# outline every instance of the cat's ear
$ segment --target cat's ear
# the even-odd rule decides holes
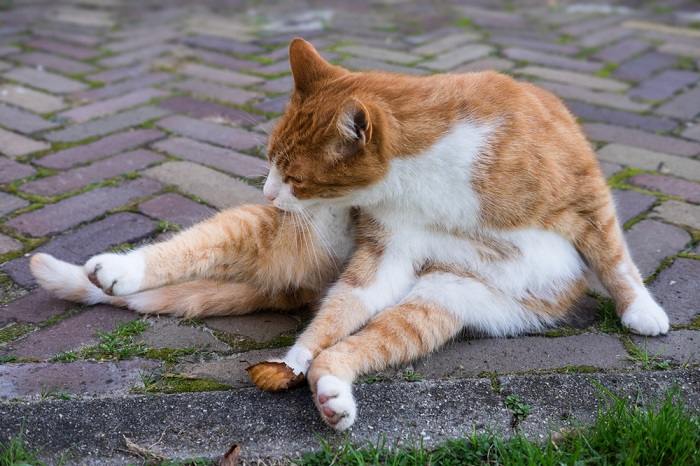
[[[371,139],[372,131],[372,123],[370,113],[368,109],[363,103],[358,100],[353,98],[348,101],[342,106],[337,119],[337,128],[345,142],[357,149],[363,148]]]
[[[289,57],[290,65],[296,90],[303,94],[311,92],[315,84],[319,82],[339,76],[348,72],[342,68],[328,63],[316,50],[310,43],[300,38],[295,38],[290,42],[289,51]]]

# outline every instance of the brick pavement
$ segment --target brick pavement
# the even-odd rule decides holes
[[[74,397],[149,391],[177,391],[169,376],[201,381],[201,389],[248,386],[240,372],[244,362],[288,344],[309,316],[305,312],[221,318],[185,323],[165,318],[149,318],[141,336],[117,336],[136,315],[104,307],[90,309],[56,301],[35,288],[27,269],[27,254],[41,250],[78,263],[96,252],[140,244],[207,217],[216,209],[248,202],[261,202],[260,183],[267,166],[263,156],[266,135],[284,106],[291,84],[286,58],[287,40],[299,34],[309,39],[331,60],[354,70],[371,68],[419,74],[496,69],[539,84],[562,97],[581,122],[595,147],[614,193],[631,249],[656,296],[670,314],[674,329],[667,338],[650,341],[626,335],[611,316],[609,302],[590,296],[580,306],[580,317],[568,327],[539,336],[493,341],[467,338],[412,368],[427,377],[468,377],[481,373],[656,370],[700,364],[700,34],[697,2],[674,0],[669,8],[656,1],[638,7],[527,1],[419,2],[325,2],[311,6],[297,1],[249,5],[233,0],[190,2],[182,0],[130,2],[123,0],[57,2],[39,1],[0,4],[0,263],[0,375],[0,398],[65,396]],[[130,351],[94,351],[107,340]],[[401,378],[401,370],[385,376]]]

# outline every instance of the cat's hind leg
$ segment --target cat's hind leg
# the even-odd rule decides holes
[[[40,253],[33,256],[30,263],[32,272],[41,286],[59,298],[90,305],[101,303],[127,308],[145,314],[167,314],[189,318],[222,315],[241,315],[263,308],[281,310],[294,309],[312,300],[315,296],[310,292],[298,291],[294,294],[274,293],[265,293],[258,287],[245,283],[210,280],[197,280],[159,287],[127,295],[119,296],[109,295],[90,281],[83,267],[58,260],[49,255]]]
[[[616,302],[617,312],[624,326],[637,334],[653,336],[667,333],[670,329],[668,315],[655,301],[646,287],[639,272],[630,255],[609,194],[606,189],[597,209],[587,212],[579,230],[574,235],[574,244],[596,274],[601,283]]]

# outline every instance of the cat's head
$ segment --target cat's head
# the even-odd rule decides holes
[[[294,39],[289,46],[289,57],[294,83],[292,96],[284,114],[270,136],[268,151],[271,169],[264,187],[264,195],[282,210],[294,211],[322,202],[353,203],[353,193],[383,178],[388,168],[384,137],[385,117],[378,100],[363,82],[361,75],[331,64],[322,58],[311,44],[301,39]]]

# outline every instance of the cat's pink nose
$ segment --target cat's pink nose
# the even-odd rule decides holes
[[[276,199],[277,195],[277,193],[268,192],[266,193],[264,192],[263,194],[268,201],[272,202]]]

